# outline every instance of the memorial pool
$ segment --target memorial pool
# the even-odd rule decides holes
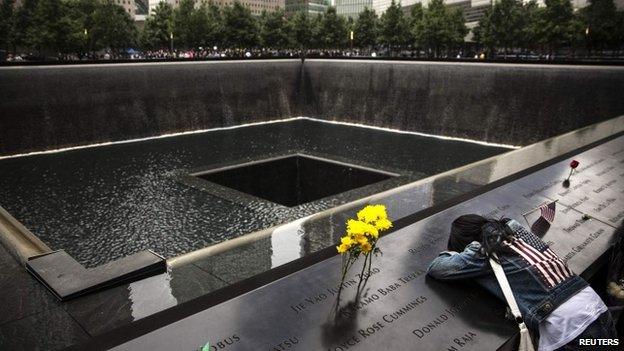
[[[148,248],[169,258],[235,237],[292,220],[494,155],[504,152],[509,148],[402,133],[303,119],[200,133],[6,159],[0,160],[0,204],[53,249],[63,248],[78,261],[88,266],[95,266]],[[356,184],[356,188],[290,207],[196,178],[195,173],[236,164],[299,153],[394,175],[374,180],[366,185]],[[284,186],[282,180],[276,179],[273,186]]]

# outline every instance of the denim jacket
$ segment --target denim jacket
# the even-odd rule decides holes
[[[564,267],[569,273],[553,284],[545,279],[543,272],[544,266],[554,262],[530,262],[530,259],[509,249],[510,253],[499,254],[500,263],[504,270],[522,315],[525,323],[534,337],[538,336],[539,325],[551,312],[568,299],[587,286],[587,282]],[[472,279],[506,303],[504,296],[487,258],[482,252],[480,242],[474,241],[466,247],[464,251],[460,253],[446,251],[439,254],[429,266],[427,274],[438,280],[458,280]],[[505,224],[512,229],[516,237],[523,239],[522,243],[531,245],[535,250],[544,250],[552,258],[554,254],[543,241],[525,229],[516,220],[511,220]],[[559,265],[566,265],[555,256]]]

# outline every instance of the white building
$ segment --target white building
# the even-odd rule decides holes
[[[352,17],[353,19],[357,19],[360,13],[366,8],[373,9],[373,0],[335,0],[335,5],[337,14],[347,17]]]
[[[166,2],[173,6],[174,8],[178,6],[180,1],[181,0],[148,0],[149,8],[148,16],[152,14],[153,14],[154,9],[157,7],[160,2]]]

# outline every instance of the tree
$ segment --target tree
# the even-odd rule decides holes
[[[477,36],[482,44],[493,50],[497,47],[504,48],[505,52],[510,48],[519,47],[523,41],[523,36],[526,29],[526,20],[524,13],[523,5],[521,0],[500,0],[500,2],[496,2],[491,9],[486,10],[484,18],[480,21],[476,31]]]
[[[311,33],[312,33],[310,40],[310,48],[321,48],[325,46],[324,42],[323,31],[323,22],[324,14],[319,13],[311,19],[310,24]]]
[[[617,15],[616,30],[616,50],[621,50],[624,46],[624,11],[618,11]]]
[[[15,47],[19,47],[28,46],[27,34],[30,30],[34,23],[33,18],[38,2],[38,0],[24,0],[21,7],[17,10],[12,21],[13,29],[11,33],[12,43]]]
[[[203,2],[198,8],[195,0],[182,0],[177,8],[173,11],[172,26],[172,32],[174,36],[176,47],[184,49],[195,49],[209,45],[213,45],[220,40],[215,40],[216,33],[214,33],[220,25],[220,14],[217,8],[212,3],[208,6]]]
[[[223,44],[224,36],[224,27],[222,13],[219,7],[211,2],[206,9],[207,24],[206,37],[205,36],[206,45],[211,46],[220,46]]]
[[[523,29],[522,34],[522,40],[517,44],[524,48],[536,48],[541,47],[546,44],[544,28],[544,8],[539,6],[535,0],[532,0],[523,6],[523,14],[526,24]]]
[[[233,5],[225,8],[223,12],[224,16],[225,46],[232,48],[250,48],[254,47],[258,44],[257,27],[256,21],[248,7],[243,6],[240,2],[236,1]]]
[[[354,27],[354,37],[355,45],[362,48],[367,47],[373,47],[377,44],[378,28],[378,19],[377,15],[374,10],[365,7],[363,11],[359,15]]]
[[[449,50],[463,42],[464,38],[468,31],[465,25],[462,13],[456,10],[451,10],[444,4],[442,0],[432,0],[427,8],[423,11],[422,20],[418,23],[415,32],[418,45],[426,48],[437,57],[441,54],[441,49]]]
[[[291,40],[294,45],[300,48],[304,49],[309,47],[311,43],[312,33],[312,25],[306,11],[299,11],[292,17],[291,22]]]
[[[410,11],[410,15],[408,19],[409,31],[409,42],[414,45],[419,46],[416,40],[420,37],[418,32],[420,24],[422,21],[424,16],[424,12],[423,8],[422,3],[417,3],[412,6]]]
[[[202,4],[191,12],[190,18],[188,18],[188,26],[191,30],[188,31],[186,40],[188,48],[196,49],[214,45],[208,39],[210,35],[211,27],[209,16],[208,8],[202,1]]]
[[[116,52],[120,52],[125,49],[136,45],[137,31],[133,21],[124,8],[114,3],[110,0],[107,0],[99,5],[93,15],[92,40],[96,49],[108,48]]]
[[[560,47],[569,47],[573,39],[573,32],[574,28],[573,25],[574,15],[572,5],[570,0],[544,0],[546,6],[541,13],[543,18],[542,25],[545,43],[549,46],[551,51],[553,51]]]
[[[59,0],[39,0],[32,16],[32,25],[28,27],[26,34],[26,43],[29,47],[33,48],[40,54],[48,55],[66,51],[66,47],[70,42],[69,37],[72,30],[73,26],[68,25],[65,15],[67,12],[64,4]]]
[[[400,4],[392,0],[391,4],[381,16],[379,23],[379,42],[389,48],[390,50],[397,49],[407,44],[409,40],[409,25],[407,20],[404,16]]]
[[[144,28],[141,34],[142,45],[149,49],[167,49],[170,45],[170,37],[173,27],[172,23],[173,19],[173,7],[168,3],[163,1],[159,3],[152,13],[148,15]]]
[[[197,43],[198,39],[197,32],[202,29],[195,26],[194,19],[197,18],[195,8],[195,0],[181,0],[178,7],[173,11],[172,30],[176,43],[176,47],[184,49],[195,48]]]
[[[329,7],[322,19],[320,34],[319,32],[322,47],[327,48],[344,48],[348,39],[348,33],[345,20],[342,16],[337,15],[335,7]]]
[[[613,0],[589,0],[589,4],[583,11],[584,17],[587,24],[588,31],[587,36],[588,42],[591,48],[600,50],[601,51],[607,48],[615,47],[617,38],[617,15],[615,6]]]
[[[279,9],[277,11],[270,13],[263,11],[262,17],[261,29],[260,33],[263,46],[271,48],[285,48],[290,47],[291,42],[289,37],[290,27],[289,22],[285,19],[283,10]]]
[[[102,4],[99,0],[70,0],[68,3],[69,11],[67,15],[74,25],[71,35],[71,41],[75,46],[74,51],[80,53],[85,53],[95,49],[95,41],[93,35],[94,19],[94,15]]]
[[[13,10],[14,0],[3,0],[0,6],[0,49],[4,49],[8,52],[10,48],[12,40],[13,20]]]

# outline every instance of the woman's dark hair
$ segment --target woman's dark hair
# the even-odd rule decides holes
[[[452,222],[450,235],[448,243],[448,250],[460,252],[464,250],[467,245],[474,241],[480,242],[486,254],[496,260],[494,253],[499,253],[507,251],[503,244],[503,240],[508,242],[513,240],[513,232],[505,224],[510,219],[502,219],[500,220],[490,219],[474,214],[467,214],[457,218]]]
[[[452,223],[448,244],[447,243],[448,250],[460,252],[464,250],[467,245],[474,241],[482,242],[482,226],[488,222],[487,218],[474,214],[466,214],[468,215],[463,215],[455,219]]]
[[[501,253],[510,251],[503,242],[508,243],[514,241],[514,233],[506,224],[506,220],[489,220],[482,226],[482,232],[483,238],[481,244],[487,256],[498,263],[500,263],[497,256]]]

